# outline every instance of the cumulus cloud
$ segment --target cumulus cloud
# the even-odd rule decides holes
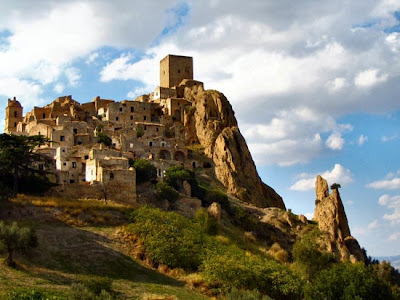
[[[393,196],[387,195],[389,194],[384,194],[379,198],[378,203],[382,206],[386,207],[388,209],[392,210],[392,214],[385,214],[383,217],[384,219],[389,221],[393,224],[399,224],[400,222],[400,197],[399,195]]]
[[[342,149],[344,145],[345,141],[342,137],[340,133],[336,132],[335,132],[331,134],[326,141],[326,146],[331,149],[334,150],[342,150]]]
[[[337,183],[346,184],[353,182],[353,176],[350,170],[345,168],[340,164],[335,164],[332,170],[328,170],[324,172],[319,173],[323,178],[327,180],[329,184]],[[303,173],[296,176],[300,179],[295,182],[289,189],[299,191],[304,191],[311,190],[315,188],[315,179],[318,174],[316,173],[312,174],[308,173]]]
[[[354,80],[355,85],[358,87],[369,87],[382,82],[386,81],[388,78],[388,74],[380,74],[380,70],[376,69],[368,69],[357,74],[357,75]]]
[[[366,187],[374,189],[390,189],[388,190],[400,189],[400,178],[396,177],[396,178],[380,180],[372,182],[366,185]]]

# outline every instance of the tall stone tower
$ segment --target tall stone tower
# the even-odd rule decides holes
[[[193,57],[184,56],[168,55],[160,61],[160,87],[172,88],[174,86],[178,86],[180,82],[184,79],[193,79]]]
[[[19,102],[17,101],[15,97],[12,99],[14,100],[8,99],[8,104],[6,108],[5,121],[5,128],[4,132],[9,134],[14,133],[17,131],[17,126],[18,122],[22,122],[23,118],[23,108]]]

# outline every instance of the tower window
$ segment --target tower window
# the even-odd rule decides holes
[[[72,162],[72,168],[76,168],[77,166],[76,162]]]
[[[76,128],[75,129],[74,127],[73,131],[76,135],[78,131]]]
[[[134,112],[134,107],[131,107],[130,110],[132,112]]]
[[[116,117],[116,121],[119,121],[119,117]]]
[[[65,136],[60,136],[60,141],[65,141]]]
[[[44,112],[42,116],[44,120],[46,117],[45,113]]]
[[[145,122],[147,119],[147,117],[145,116],[143,118]]]
[[[15,121],[14,123],[14,127],[17,127],[17,123]]]
[[[130,120],[133,120],[133,116],[130,116]]]
[[[119,108],[119,111],[122,112],[122,108]]]
[[[14,111],[14,117],[17,117],[17,111]]]

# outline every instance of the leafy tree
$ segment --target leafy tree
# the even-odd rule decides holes
[[[320,246],[317,241],[321,234],[318,229],[314,229],[300,240],[296,241],[293,247],[292,251],[293,259],[295,263],[297,269],[307,280],[312,280],[318,272],[329,267],[334,261],[333,255],[329,253],[320,251]]]
[[[139,183],[147,182],[157,178],[157,169],[149,160],[143,159],[137,159],[132,161],[131,166],[135,168],[136,172],[136,182]]]
[[[14,258],[13,260],[14,251],[20,250],[21,251],[25,251],[37,245],[37,240],[35,232],[31,229],[26,227],[21,227],[15,222],[12,223],[12,225],[8,225],[3,222],[0,222],[0,249],[4,250],[7,254],[5,262],[8,266],[15,266]]]
[[[47,156],[34,151],[36,148],[45,144],[50,141],[42,135],[29,136],[1,134],[0,137],[0,177],[2,182],[10,182],[13,187],[14,194],[20,191],[20,181],[25,180],[25,184],[27,182],[36,181],[44,183],[44,185],[50,186],[50,182],[46,176],[52,172],[48,171],[48,170],[52,160]]]
[[[98,132],[97,135],[97,139],[98,137],[97,143],[102,143],[107,146],[111,146],[112,144],[112,139],[107,135],[101,132]]]
[[[165,172],[165,181],[171,186],[177,190],[181,190],[183,186],[183,181],[187,181],[190,184],[191,188],[192,196],[198,197],[200,197],[198,198],[205,197],[200,195],[201,191],[201,189],[200,189],[194,172],[190,170],[185,169],[184,167],[180,165],[175,165],[177,166],[172,166],[166,169]]]
[[[179,196],[179,194],[176,190],[166,183],[164,182],[159,182],[156,187],[157,189],[157,196],[159,200],[163,200],[164,199],[173,204],[174,203],[178,200]]]
[[[321,271],[316,277],[312,284],[308,284],[305,289],[305,299],[345,300],[350,299],[376,300],[385,299],[387,300],[394,299],[391,292],[389,285],[379,278],[372,268],[364,265],[360,263],[356,264],[344,263],[339,263],[329,269]]]

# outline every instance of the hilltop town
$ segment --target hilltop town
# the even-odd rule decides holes
[[[195,168],[200,164],[190,154],[187,146],[198,143],[198,139],[189,125],[189,115],[193,113],[192,105],[184,96],[185,88],[204,90],[203,82],[193,80],[193,57],[167,55],[160,63],[160,85],[151,94],[143,95],[133,100],[117,101],[95,97],[92,102],[81,104],[70,96],[59,97],[50,104],[43,107],[35,107],[23,116],[23,107],[16,99],[8,100],[6,111],[5,133],[22,135],[41,135],[52,141],[37,151],[54,159],[55,181],[67,190],[75,190],[79,184],[86,184],[85,192],[95,195],[105,189],[109,190],[108,196],[110,199],[136,201],[136,187],[135,170],[129,166],[129,160],[139,158],[151,160],[157,168],[157,175],[162,179],[165,169],[173,165],[180,164],[188,168]],[[99,142],[105,137],[111,139],[108,147]]]

